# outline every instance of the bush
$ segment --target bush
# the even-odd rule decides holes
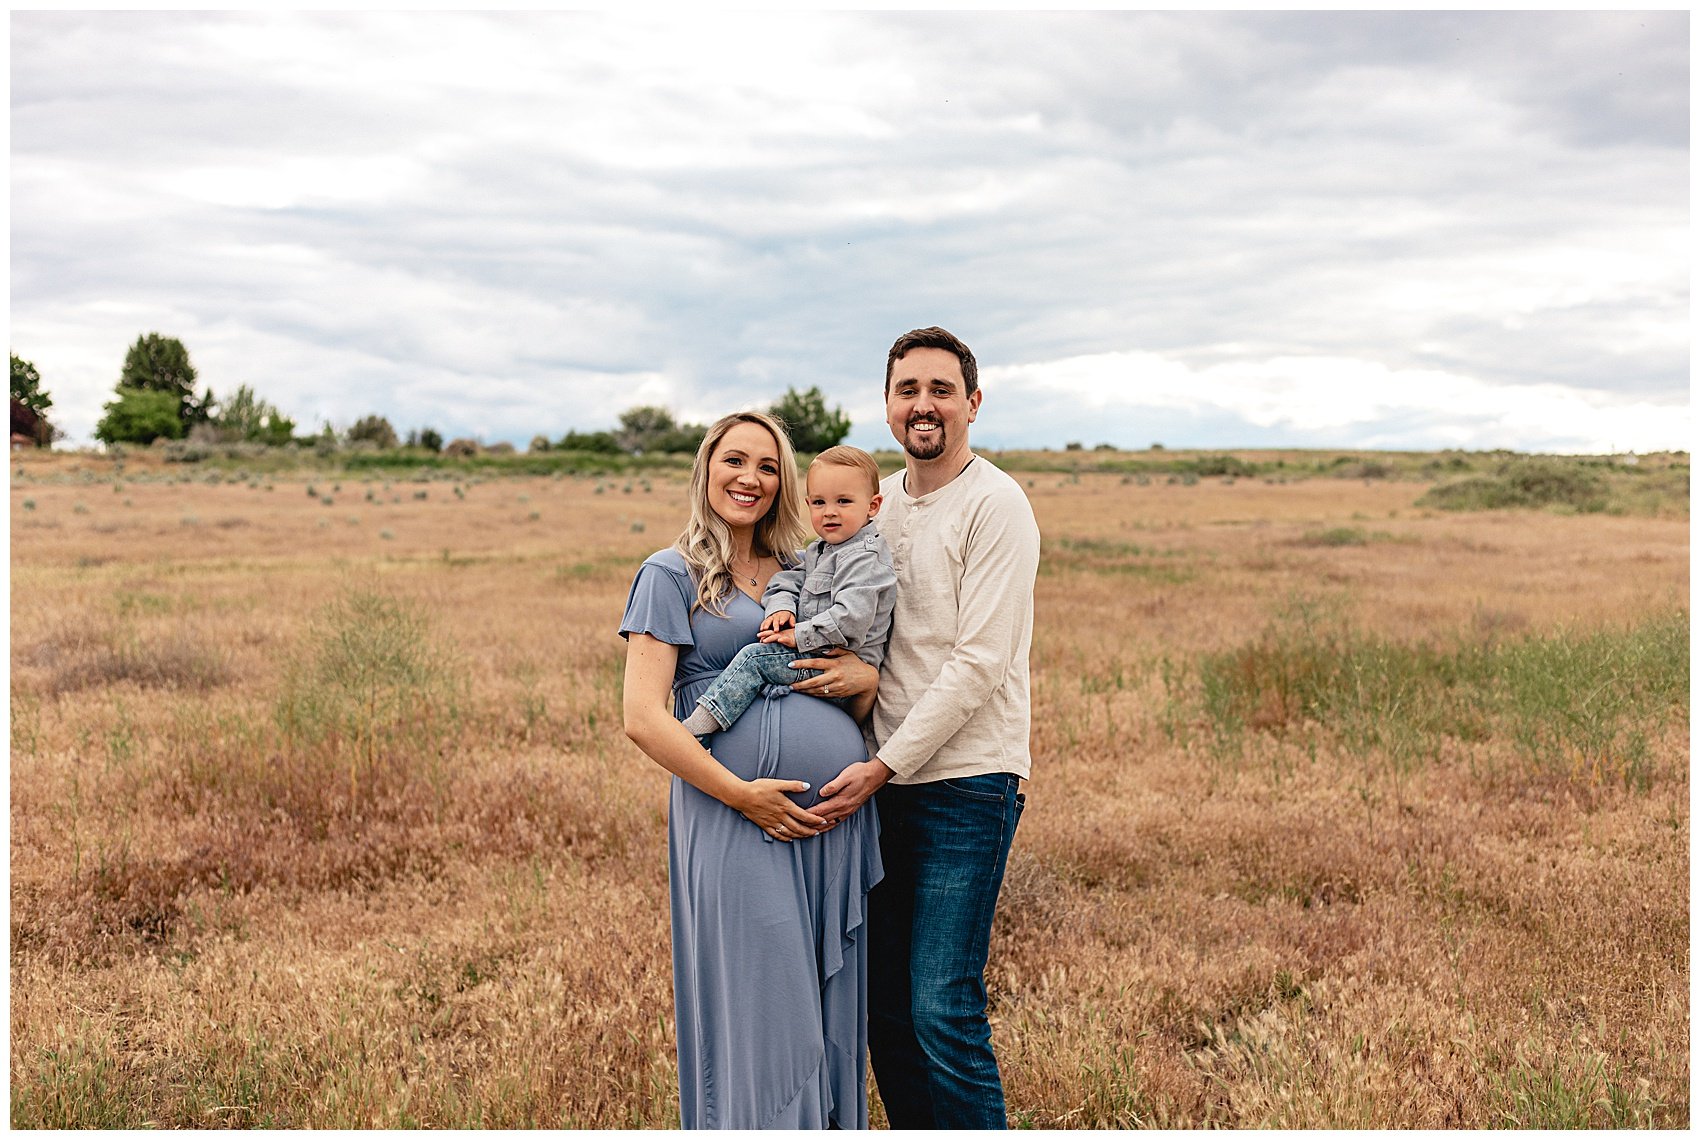
[[[353,589],[327,607],[312,627],[304,655],[290,665],[276,710],[277,723],[298,759],[329,764],[346,773],[350,806],[420,777],[436,780],[440,749],[448,744],[460,720],[466,700],[466,681],[444,648],[437,643],[426,620],[404,601],[367,589]]]
[[[1365,545],[1370,541],[1369,537],[1361,528],[1349,527],[1336,527],[1325,530],[1306,532],[1299,541],[1299,545],[1332,547]]]
[[[1339,478],[1361,478],[1367,480],[1384,480],[1393,478],[1398,472],[1391,463],[1377,460],[1350,461],[1342,457],[1342,461],[1337,461],[1333,474]]]
[[[554,447],[558,450],[583,452],[612,455],[621,453],[621,448],[613,433],[605,431],[583,433],[570,429]]]
[[[676,423],[668,410],[657,406],[641,406],[630,409],[620,415],[620,427],[613,437],[619,449],[632,454],[695,452],[706,433],[706,426]]]
[[[250,386],[242,385],[229,397],[220,402],[218,413],[213,420],[222,439],[260,443],[272,446],[286,446],[293,437],[295,422],[269,403],[259,398]],[[192,439],[208,425],[200,425],[190,433]]]
[[[193,628],[178,626],[166,632],[140,632],[124,626],[66,629],[35,649],[34,660],[51,668],[48,690],[57,695],[128,682],[145,688],[198,690],[203,691],[228,683],[232,675],[223,651],[207,642]]]
[[[179,415],[179,397],[171,392],[119,387],[116,399],[104,405],[105,414],[94,429],[95,438],[105,443],[128,443],[149,444],[159,439],[180,439],[184,434],[184,424]]]
[[[351,443],[366,441],[381,449],[392,449],[398,445],[398,436],[387,418],[377,415],[369,415],[357,421],[346,433],[346,440]]]
[[[1252,464],[1232,456],[1224,455],[1202,456],[1196,460],[1175,463],[1175,469],[1182,470],[1199,477],[1216,477],[1221,476],[1244,477],[1253,477],[1258,473],[1257,468]]]
[[[1583,508],[1599,499],[1603,503],[1603,485],[1598,477],[1575,467],[1556,463],[1530,463],[1513,464],[1503,475],[1505,483],[1515,493],[1531,504],[1563,503]]]
[[[1577,466],[1551,461],[1529,461],[1505,463],[1494,476],[1473,476],[1433,488],[1417,501],[1417,505],[1453,511],[1531,508],[1564,506],[1585,512],[1601,511],[1607,507],[1607,487],[1599,477]]]

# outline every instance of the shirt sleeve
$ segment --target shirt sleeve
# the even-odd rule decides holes
[[[877,752],[879,757],[898,777],[912,774],[937,753],[990,698],[1004,682],[1022,642],[1026,614],[1030,613],[1040,553],[1040,535],[1031,507],[1017,489],[1011,494],[988,497],[966,531],[962,579],[958,591],[957,636],[951,653],[936,678]]]
[[[816,652],[832,646],[845,646],[876,668],[882,663],[895,600],[896,576],[883,542],[867,543],[857,542],[853,549],[847,543],[838,548],[832,583],[832,602],[826,610],[795,626],[796,648],[803,652]]]
[[[634,578],[619,633],[624,638],[633,633],[649,634],[663,643],[680,646],[694,646],[694,639],[690,622],[690,607],[694,600],[694,588],[688,575],[658,561],[659,555],[646,560]]]
[[[797,612],[799,595],[806,571],[800,567],[778,571],[771,577],[763,595],[764,616],[770,616],[781,611]]]

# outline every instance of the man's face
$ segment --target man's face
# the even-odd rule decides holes
[[[887,421],[896,441],[915,459],[926,461],[967,451],[967,428],[974,421],[983,394],[978,390],[967,396],[959,359],[944,348],[916,347],[894,362],[886,399]]]

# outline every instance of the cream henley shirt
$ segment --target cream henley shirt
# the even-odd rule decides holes
[[[891,551],[898,582],[892,630],[871,722],[874,752],[893,772],[892,783],[911,784],[998,772],[1030,775],[1030,652],[1033,618],[1033,593],[1040,553],[1040,535],[1031,506],[1017,482],[984,458],[975,457],[955,480],[928,495],[913,498],[904,491],[904,470],[887,477],[880,487],[885,500],[878,525]]]

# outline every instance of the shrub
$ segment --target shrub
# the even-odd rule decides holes
[[[374,414],[359,419],[346,433],[346,439],[349,443],[368,442],[380,449],[390,449],[398,446],[398,437],[393,427],[385,417]]]
[[[1199,477],[1233,476],[1238,477],[1254,477],[1257,473],[1257,468],[1252,464],[1233,456],[1223,455],[1213,455],[1174,464],[1175,468]]]
[[[1365,545],[1370,541],[1369,537],[1361,528],[1351,527],[1336,527],[1325,530],[1306,532],[1299,541],[1300,545],[1329,547]]]
[[[411,430],[406,439],[406,446],[413,448],[420,448],[426,451],[434,453],[441,452],[443,445],[443,440],[440,433],[430,428]]]
[[[569,429],[555,445],[556,450],[590,452],[588,453],[612,455],[621,453],[621,447],[611,431],[581,432]]]
[[[35,660],[51,668],[48,688],[55,695],[127,682],[148,688],[206,690],[226,683],[232,674],[227,659],[219,649],[206,643],[196,629],[180,626],[162,633],[142,633],[123,626],[68,627],[36,649]]]
[[[1397,473],[1396,468],[1390,463],[1378,460],[1347,461],[1337,462],[1333,475],[1338,478],[1359,478],[1367,480],[1383,480],[1393,478]]]
[[[179,414],[180,399],[173,393],[120,386],[114,400],[104,405],[104,415],[94,430],[95,438],[106,443],[130,443],[149,444],[159,439],[177,439],[183,436],[185,429]]]
[[[367,589],[353,589],[328,606],[313,625],[304,654],[289,666],[275,716],[287,742],[308,773],[328,763],[346,774],[349,806],[420,777],[436,781],[440,752],[459,723],[465,703],[466,683],[460,669],[435,639],[426,620],[404,601]]]
[[[1504,464],[1494,476],[1473,476],[1432,488],[1416,504],[1446,510],[1486,510],[1565,506],[1584,512],[1603,511],[1607,504],[1606,486],[1598,476],[1575,465],[1551,461],[1529,460]]]

